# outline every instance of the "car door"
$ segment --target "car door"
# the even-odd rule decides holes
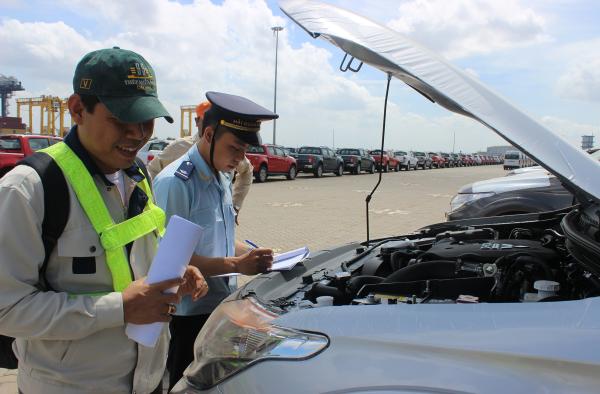
[[[371,167],[370,159],[370,155],[364,149],[360,149],[359,152],[360,153],[361,167],[362,170],[369,170]]]
[[[276,148],[272,146],[267,146],[268,160],[268,169],[269,173],[273,173],[280,172],[279,167],[280,169],[280,164],[279,159],[276,153]]]
[[[277,167],[277,172],[280,173],[287,173],[289,169],[288,167],[288,163],[286,159],[286,155],[284,150],[283,149],[279,147],[275,147],[275,151]]]

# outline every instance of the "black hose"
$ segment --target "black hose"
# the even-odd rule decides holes
[[[365,285],[370,284],[380,283],[386,279],[378,276],[363,275],[361,276],[357,276],[352,278],[348,280],[347,287],[349,293],[353,296]]]

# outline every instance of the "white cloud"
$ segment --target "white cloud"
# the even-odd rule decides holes
[[[557,93],[563,98],[597,102],[600,101],[600,54],[597,49],[600,48],[600,39],[579,42],[565,46],[557,51],[557,54],[564,62],[566,58],[566,69],[562,75],[558,78],[556,85]]]
[[[42,81],[47,82],[61,80],[69,80],[72,75],[76,62],[84,53],[95,48],[98,44],[85,38],[71,27],[62,22],[47,23],[43,22],[24,23],[13,19],[0,22],[0,46],[2,50],[2,59],[3,71],[10,70],[14,73],[18,72],[17,78],[24,81],[24,86],[28,86],[27,80]]]
[[[435,51],[440,52],[449,58],[459,58],[477,54],[484,54],[516,47],[521,47],[548,41],[549,37],[545,31],[545,18],[518,0],[499,1],[495,0],[452,0],[411,0],[398,5],[398,17],[387,24],[391,27],[416,39]]]
[[[360,80],[362,76],[341,74],[331,63],[332,52],[313,44],[305,35],[301,44],[289,42],[295,30],[291,22],[278,16],[262,0],[225,0],[219,5],[207,0],[198,0],[188,5],[166,0],[118,2],[100,2],[89,0],[64,1],[64,7],[85,17],[85,27],[77,29],[65,22],[24,22],[12,19],[0,21],[0,46],[3,50],[3,73],[16,76],[28,90],[21,95],[53,94],[65,97],[69,94],[73,70],[77,61],[88,51],[115,45],[141,52],[150,62],[157,73],[159,96],[176,120],[174,125],[157,122],[158,136],[177,135],[179,131],[179,106],[196,103],[204,98],[204,91],[215,90],[244,95],[270,108],[273,101],[274,41],[271,25],[286,26],[279,39],[279,57],[277,142],[293,146],[304,144],[332,145],[335,131],[335,145],[376,147],[380,142],[385,78],[383,74],[372,74],[373,81]],[[412,0],[402,4],[400,22],[432,39],[436,36],[455,43],[449,47],[439,43],[439,47],[450,53],[465,55],[481,52],[484,40],[495,50],[514,45],[529,44],[545,39],[543,19],[513,0],[505,4],[509,11],[500,10],[495,2],[467,3],[463,1],[430,3],[439,8],[435,12],[429,5]],[[428,116],[417,113],[420,105],[405,105],[404,100],[425,101],[419,95],[406,88],[411,94],[403,94],[389,102],[386,146],[394,148],[451,151],[456,133],[456,150],[477,151],[489,145],[503,144],[503,140],[473,120],[439,110]],[[262,134],[265,141],[271,141],[271,124],[265,124]],[[470,43],[468,35],[486,37]],[[394,81],[392,91],[403,84]],[[524,33],[517,40],[516,32]]]

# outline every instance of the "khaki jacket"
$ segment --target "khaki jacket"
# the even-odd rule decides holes
[[[194,144],[198,142],[198,133],[193,136],[189,136],[178,139],[171,143],[148,164],[147,169],[152,179],[163,169],[169,164],[179,158],[191,148]],[[241,208],[244,200],[248,193],[253,180],[253,167],[247,157],[243,159],[236,168],[237,175],[233,184],[233,193],[232,197],[234,207]]]
[[[44,249],[41,237],[41,224],[44,216],[43,189],[39,176],[31,167],[18,166],[0,180],[0,319],[0,334],[16,337],[14,349],[19,361],[18,381],[19,389],[25,394],[50,393],[62,394],[89,393],[148,393],[157,387],[164,373],[169,335],[166,325],[155,348],[139,346],[125,335],[122,293],[112,291],[112,280],[99,239],[70,186],[70,213],[65,229],[52,253],[47,267],[46,278],[53,291],[42,291],[38,288],[40,268],[44,258]],[[146,275],[155,253],[157,236],[152,233],[133,242],[130,254],[130,264],[135,280]],[[117,187],[109,187],[96,175],[94,180],[115,222],[123,222],[126,211]],[[74,257],[87,258],[88,266],[86,273],[76,273]],[[135,186],[136,182],[125,175],[127,202]],[[108,291],[105,295],[95,296],[78,294]],[[94,270],[88,269],[91,258],[95,258]]]

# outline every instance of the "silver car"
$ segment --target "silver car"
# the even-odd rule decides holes
[[[285,1],[281,10],[313,37],[326,40],[357,59],[404,81],[422,94],[450,110],[476,119],[529,155],[553,174],[578,198],[580,208],[566,212],[463,220],[426,226],[413,233],[340,246],[320,252],[288,271],[260,275],[228,298],[214,311],[195,342],[195,359],[172,392],[181,393],[597,393],[600,386],[600,252],[600,165],[472,78],[414,42],[370,20],[332,6],[305,0]]]
[[[394,151],[394,156],[400,163],[400,167],[408,171],[412,169],[417,169],[418,160],[412,151]]]
[[[495,178],[464,185],[452,199],[450,203],[450,211],[446,213],[447,220],[454,220],[479,217],[494,216],[551,211],[562,209],[574,205],[574,196],[563,187],[560,181],[550,173],[543,170],[532,170],[509,176]]]

